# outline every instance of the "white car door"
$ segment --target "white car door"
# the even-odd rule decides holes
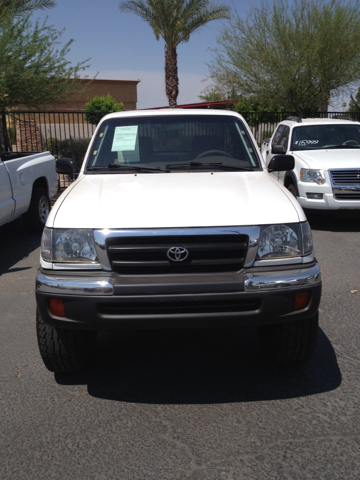
[[[283,135],[284,130],[286,129],[286,125],[282,124],[280,124],[277,128],[271,139],[267,148],[265,152],[266,158],[266,165],[267,167],[274,155],[274,154],[271,153],[272,145],[280,145],[280,142]],[[271,172],[271,175],[278,180],[279,180],[279,172]]]
[[[290,127],[288,126],[287,125],[283,132],[280,140],[280,144],[284,149],[284,153],[288,153],[290,136]],[[283,185],[286,172],[284,171],[280,171],[282,172],[278,172],[278,179]]]
[[[4,164],[0,158],[0,225],[10,221],[13,215],[13,211],[15,203],[12,197],[12,190],[9,176],[6,168]]]

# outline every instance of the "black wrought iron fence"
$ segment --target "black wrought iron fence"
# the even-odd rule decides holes
[[[270,138],[274,132],[279,122],[283,121],[290,116],[298,116],[298,113],[294,112],[268,112],[260,114],[252,113],[246,113],[242,114],[246,121],[248,123],[259,146],[264,138]],[[345,113],[337,112],[314,112],[306,116],[306,118],[343,118],[345,117],[356,121],[360,121],[360,112]]]
[[[71,157],[80,169],[90,140],[96,128],[96,124],[89,123],[87,114],[82,111],[15,111],[6,115],[2,115],[0,125],[0,152],[29,152],[50,151],[56,158],[63,157]],[[263,139],[271,136],[279,122],[290,116],[296,116],[297,112],[266,112],[261,114],[255,113],[244,113],[243,116],[249,125],[259,146]],[[333,112],[320,113],[314,112],[307,117],[314,118],[318,117],[329,118],[351,117],[355,120],[360,121],[360,112],[347,113]],[[98,122],[105,113],[93,112],[90,118]],[[60,177],[61,187],[65,187],[71,179]]]
[[[15,111],[2,116],[0,127],[0,151],[5,152],[34,152],[49,151],[54,155],[56,159],[60,157],[69,157],[73,159],[77,165],[79,170],[83,160],[90,140],[96,128],[96,124],[89,123],[87,115],[84,111],[69,111],[65,112],[55,111]],[[60,176],[60,185],[63,189],[71,180],[64,176]],[[103,114],[96,112],[90,117],[99,121],[105,113]]]

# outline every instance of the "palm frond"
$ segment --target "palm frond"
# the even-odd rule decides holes
[[[55,0],[1,0],[1,10],[7,9],[15,11],[17,15],[22,15],[28,13],[30,13],[35,10],[40,9],[53,8],[51,7],[57,6]]]

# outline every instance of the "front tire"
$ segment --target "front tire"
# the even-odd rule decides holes
[[[36,315],[37,333],[38,345],[42,359],[47,369],[52,372],[61,373],[72,373],[81,372],[87,369],[91,362],[95,354],[96,338],[97,331],[76,330],[63,328],[58,328],[45,324],[37,309]]]
[[[24,219],[27,226],[31,231],[38,232],[42,232],[43,229],[50,211],[50,201],[47,192],[44,188],[35,188],[32,194],[30,205],[28,211],[24,215]]]
[[[296,198],[298,197],[297,192],[295,187],[291,182],[287,187],[287,188],[292,195]]]
[[[309,361],[315,348],[318,331],[318,311],[313,317],[306,319],[287,322],[283,323],[258,326],[258,334],[261,347],[266,358],[272,363],[279,366],[297,366]]]

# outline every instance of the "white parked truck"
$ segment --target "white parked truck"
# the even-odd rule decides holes
[[[273,176],[295,196],[303,208],[308,209],[335,212],[360,209],[360,123],[347,118],[339,118],[329,119],[325,118],[305,119],[298,117],[289,117],[278,125],[271,139],[264,139],[261,150],[264,162],[268,165],[274,155],[289,154],[293,156],[295,161],[295,166],[293,170],[272,173]]]
[[[321,293],[321,274],[314,253],[311,230],[301,207],[294,197],[270,175],[269,171],[285,171],[293,169],[294,157],[283,155],[275,156],[266,168],[248,125],[240,115],[230,111],[169,109],[115,113],[105,116],[96,129],[77,180],[60,196],[50,213],[42,237],[40,268],[36,277],[37,329],[40,352],[47,369],[57,372],[76,372],[86,368],[93,357],[97,330],[108,329],[189,328],[256,325],[263,350],[270,360],[279,365],[298,365],[310,359],[315,346],[318,328],[318,309]],[[58,159],[57,172],[73,175],[73,162],[69,159]]]
[[[31,230],[36,231],[42,231],[46,222],[50,209],[50,198],[54,196],[58,190],[58,178],[55,167],[55,159],[49,152],[37,153],[30,152],[26,153],[0,153],[0,225],[7,223],[23,215],[24,219]]]

